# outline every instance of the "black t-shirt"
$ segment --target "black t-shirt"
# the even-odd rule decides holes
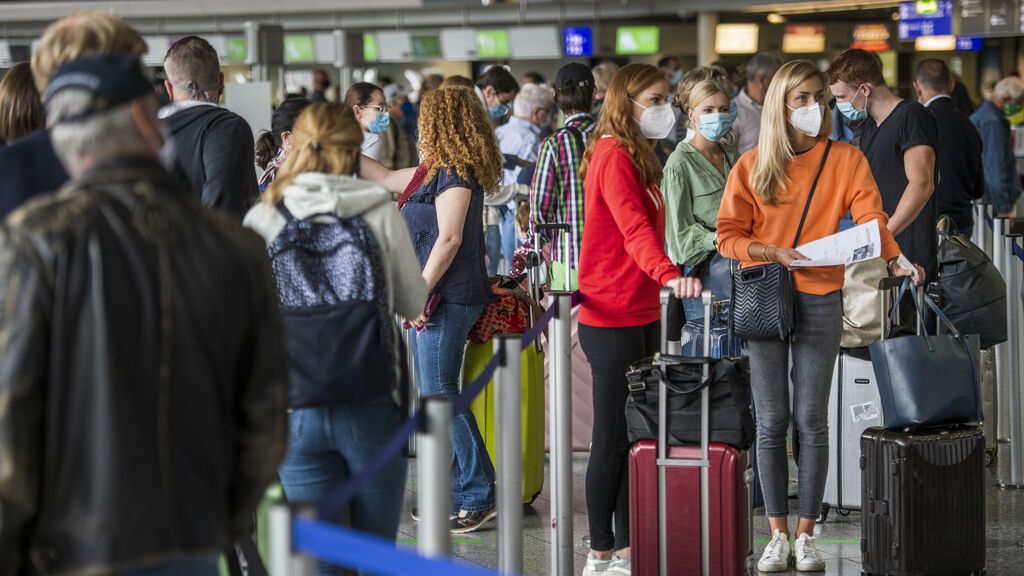
[[[862,129],[860,147],[867,158],[873,175],[882,197],[884,211],[891,217],[894,213],[908,185],[904,164],[904,152],[914,146],[925,145],[935,149],[938,141],[936,121],[931,112],[918,102],[902,100],[893,110],[880,127],[870,116]],[[912,261],[924,267],[930,278],[934,278],[936,251],[936,209],[933,195],[917,217],[896,239],[903,253]]]

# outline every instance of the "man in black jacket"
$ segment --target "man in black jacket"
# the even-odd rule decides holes
[[[223,76],[216,51],[207,41],[196,36],[188,36],[177,41],[167,52],[164,63],[166,75],[165,86],[171,103],[160,111],[160,118],[165,120],[172,134],[177,166],[195,194],[208,206],[229,212],[240,220],[259,194],[255,170],[254,141],[251,129],[245,120],[236,114],[218,106],[223,89]]]
[[[954,84],[945,61],[930,58],[921,61],[917,68],[914,86],[918,98],[935,116],[938,133],[936,156],[936,165],[940,175],[935,190],[936,211],[938,215],[948,215],[960,233],[969,236],[974,228],[972,201],[982,197],[985,189],[985,182],[982,167],[982,144],[980,135],[968,117],[959,110],[951,96]]]
[[[82,58],[59,69],[45,96],[55,152],[73,178],[58,193],[39,197],[12,214],[0,230],[0,574],[118,574],[138,569],[201,576],[216,575],[218,550],[247,532],[260,496],[274,477],[286,449],[286,363],[278,305],[263,241],[227,216],[202,206],[157,161],[163,143],[157,118],[157,98],[135,58],[109,55]]]
[[[52,24],[44,33],[32,57],[31,67],[34,80],[40,94],[44,93],[51,75],[62,65],[74,59],[93,54],[127,54],[137,58],[146,52],[146,45],[141,36],[118,16],[101,11],[85,11],[68,16]],[[48,129],[40,129],[0,149],[0,220],[32,197],[57,190],[68,180],[68,176],[53,150]]]

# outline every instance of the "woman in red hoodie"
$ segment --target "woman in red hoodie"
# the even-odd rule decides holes
[[[663,174],[654,153],[654,142],[665,137],[675,128],[675,117],[670,105],[670,89],[661,71],[651,65],[631,64],[618,71],[609,85],[599,121],[581,167],[585,194],[585,221],[579,267],[579,286],[581,297],[579,340],[593,371],[594,427],[586,483],[591,549],[583,575],[588,576],[603,573],[630,574],[627,453],[629,448],[624,412],[628,390],[625,375],[629,365],[660,350],[660,312],[659,293],[662,287],[671,287],[680,299],[700,296],[700,280],[680,277],[680,272],[665,253],[665,204],[658,186]]]

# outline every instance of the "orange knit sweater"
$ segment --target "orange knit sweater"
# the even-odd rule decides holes
[[[791,247],[811,185],[820,165],[826,142],[823,138],[814,148],[793,158],[786,171],[790,183],[780,192],[776,205],[769,205],[751,188],[749,180],[757,158],[757,148],[742,156],[729,175],[717,221],[718,247],[722,255],[742,261],[744,266],[753,264],[747,249],[755,241],[781,247]],[[840,218],[850,211],[857,225],[878,219],[882,243],[882,257],[888,259],[899,256],[900,250],[886,225],[888,217],[883,211],[881,198],[865,156],[854,147],[838,142],[833,145],[819,180],[798,244],[803,244],[837,233]],[[801,292],[822,295],[843,288],[844,270],[843,266],[796,268],[793,273],[796,289]]]

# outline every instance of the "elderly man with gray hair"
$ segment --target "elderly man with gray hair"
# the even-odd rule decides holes
[[[746,82],[744,88],[740,90],[735,99],[736,107],[736,117],[733,127],[738,151],[742,154],[758,146],[761,122],[762,107],[771,81],[774,75],[781,66],[781,62],[777,56],[767,53],[759,53],[752,57],[746,65]]]
[[[156,97],[137,60],[129,55],[103,55],[80,58],[58,69],[44,95],[54,149],[72,178],[58,193],[38,197],[10,215],[0,230],[0,549],[0,574],[216,575],[218,551],[228,542],[245,535],[260,497],[273,478],[286,450],[286,366],[280,314],[263,242],[232,219],[201,206],[158,161],[163,144]]]
[[[255,166],[253,133],[245,120],[236,114],[218,106],[223,90],[224,83],[217,53],[207,41],[197,36],[187,36],[174,43],[165,55],[164,66],[167,78],[164,84],[171,103],[160,111],[160,118],[165,120],[172,134],[177,167],[196,195],[208,206],[227,211],[241,220],[248,208],[259,195]]]
[[[1012,135],[1007,117],[1019,114],[1024,98],[1024,82],[1018,77],[1007,77],[997,83],[990,98],[986,100],[970,117],[971,121],[980,133],[982,142],[982,160],[985,182],[984,200],[992,204],[995,213],[1001,216],[1013,216],[1015,212],[1015,204],[1020,195],[1020,187],[1016,165]]]

